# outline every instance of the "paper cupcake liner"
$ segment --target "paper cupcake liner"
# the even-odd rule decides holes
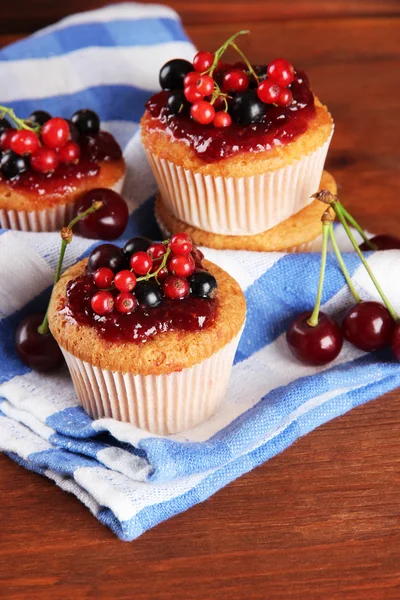
[[[31,211],[23,211],[0,209],[0,228],[16,230],[28,232],[43,232],[58,231],[72,219],[74,214],[75,200],[73,202],[55,206],[41,210]],[[120,194],[122,189],[125,177],[123,176],[110,188]]]
[[[189,170],[164,159],[159,158],[148,152],[146,152],[164,202],[177,218],[195,227],[215,234],[230,235],[252,235],[266,231],[298,212],[311,202],[311,196],[319,187],[325,160],[331,137],[314,152],[282,168],[261,174],[241,178],[206,175]]]
[[[103,369],[94,366],[77,358],[61,347],[68,366],[78,398],[84,409],[93,419],[109,417],[132,424],[141,429],[160,435],[175,433],[188,430],[208,419],[218,409],[225,397],[233,361],[241,332],[233,340],[209,358],[192,367],[166,375],[136,375]]]

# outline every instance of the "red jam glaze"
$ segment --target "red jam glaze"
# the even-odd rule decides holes
[[[216,128],[212,125],[201,125],[186,114],[177,116],[170,114],[166,104],[170,92],[163,91],[151,97],[145,105],[152,117],[149,128],[164,130],[171,134],[175,139],[186,140],[200,158],[207,162],[213,162],[232,156],[237,153],[246,151],[255,153],[268,150],[275,146],[287,144],[306,131],[310,121],[315,115],[314,97],[310,89],[308,79],[304,72],[297,70],[295,80],[289,87],[292,91],[294,102],[288,107],[284,108],[270,105],[262,122],[246,125],[233,124],[225,128]],[[256,71],[265,73],[267,67],[255,66]]]
[[[80,138],[78,142],[81,148],[81,157],[79,161],[76,165],[64,165],[60,164],[52,174],[42,174],[30,169],[24,173],[10,180],[5,180],[0,174],[0,181],[6,182],[9,186],[22,192],[32,192],[40,196],[47,194],[58,194],[63,195],[72,191],[75,186],[84,179],[97,176],[100,171],[99,161],[119,160],[122,156],[122,152],[120,147],[112,135],[107,132],[100,131],[97,136],[91,137],[87,136]]]
[[[217,300],[196,297],[191,295],[182,300],[171,300],[165,297],[157,308],[148,308],[142,305],[133,313],[126,315],[119,313],[115,309],[109,315],[103,316],[96,315],[91,308],[91,298],[98,289],[94,284],[92,275],[87,272],[68,283],[66,292],[67,300],[65,307],[60,310],[63,315],[74,322],[95,327],[100,336],[109,342],[124,342],[143,343],[152,338],[159,333],[178,330],[189,331],[199,331],[205,329],[213,323],[216,316]],[[118,294],[117,290],[114,295]]]

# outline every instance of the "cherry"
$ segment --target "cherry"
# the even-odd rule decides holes
[[[400,362],[400,323],[398,323],[395,327],[392,337],[391,344],[392,350],[396,360]]]
[[[36,171],[44,174],[53,172],[58,167],[59,163],[59,157],[57,153],[54,149],[46,147],[39,147],[30,157],[30,164],[32,168]]]
[[[126,269],[119,272],[115,275],[114,282],[115,287],[121,292],[129,292],[133,290],[136,284],[136,275],[129,270]]]
[[[60,365],[63,361],[63,356],[59,346],[51,333],[41,334],[37,330],[42,323],[45,315],[42,313],[36,313],[26,316],[16,329],[15,340],[17,352],[21,360],[32,369],[39,371],[48,371]]]
[[[232,123],[232,118],[229,113],[228,113],[224,111],[219,111],[215,113],[215,118],[214,116],[213,123],[214,127],[218,128],[222,128],[230,126]]]
[[[185,96],[184,92],[177,90],[179,91],[172,92],[169,96],[167,101],[167,105],[169,110],[171,114],[175,115],[184,114],[188,113],[189,109],[189,105],[188,101]]]
[[[173,59],[164,64],[160,71],[159,80],[161,88],[165,90],[175,90],[182,89],[185,76],[191,71],[193,70],[193,65],[189,61],[182,59]]]
[[[77,143],[73,141],[69,141],[68,143],[59,150],[59,158],[61,163],[66,164],[76,164],[79,160],[81,152],[80,147]]]
[[[276,101],[276,105],[284,107],[289,106],[292,102],[293,101],[293,97],[292,93],[289,88],[286,88],[282,89],[278,98]]]
[[[17,131],[13,128],[8,128],[3,131],[0,136],[0,147],[2,150],[6,150],[11,149],[11,143],[12,139],[16,132]]]
[[[238,92],[245,91],[249,86],[249,78],[243,70],[239,69],[231,69],[224,74],[223,81],[223,87],[224,91],[229,92]]]
[[[378,250],[383,250],[400,249],[400,239],[394,236],[389,235],[385,234],[374,236],[374,237],[370,239],[370,242],[374,244]],[[371,251],[371,249],[367,243],[364,242],[359,246],[362,251]]]
[[[11,150],[6,150],[1,157],[0,162],[0,169],[3,176],[7,179],[11,179],[19,175],[27,170],[29,165],[28,160],[26,157],[17,154]]]
[[[207,271],[203,270],[196,270],[193,274],[189,279],[190,288],[191,292],[194,296],[206,298],[212,298],[215,294],[217,287],[217,282],[215,278],[212,274]]]
[[[271,62],[268,66],[267,71],[268,78],[272,80],[282,87],[285,87],[289,85],[293,82],[295,75],[294,68],[290,62],[285,59],[277,58]]]
[[[342,324],[342,331],[345,338],[355,346],[360,349],[369,352],[389,346],[395,326],[394,322],[385,306],[377,302],[371,301],[367,301],[356,304],[347,311]]]
[[[150,280],[141,280],[143,281],[138,281],[135,290],[135,295],[139,303],[140,304],[150,308],[154,308],[160,304],[162,300],[162,294],[160,286],[154,281]]]
[[[70,137],[70,130],[67,121],[59,117],[56,117],[49,120],[42,126],[41,133],[42,140],[47,147],[50,148],[57,149],[63,147],[68,141]]]
[[[193,245],[190,236],[187,234],[182,232],[176,234],[172,236],[170,243],[171,251],[172,249],[173,254],[178,255],[189,255],[193,248]]]
[[[123,249],[124,254],[129,258],[135,253],[141,251],[146,252],[153,242],[149,238],[137,236],[138,237],[131,238],[125,245]]]
[[[107,291],[99,291],[94,294],[91,299],[91,306],[94,312],[99,315],[103,316],[113,311],[114,305],[114,299],[111,293]]]
[[[322,312],[319,313],[318,324],[313,327],[306,322],[310,319],[312,312],[306,311],[297,316],[288,329],[286,335],[287,342],[292,353],[297,359],[307,365],[320,366],[324,365],[334,360],[340,353],[343,343],[343,339],[342,334],[338,325],[331,317]]]
[[[111,287],[114,278],[114,274],[112,270],[106,267],[101,267],[94,272],[93,277],[95,285],[100,289],[106,289]]]
[[[264,103],[269,104],[273,104],[277,102],[281,95],[282,91],[281,87],[275,82],[271,80],[263,80],[259,85],[257,89],[257,94],[259,99]]]
[[[30,154],[36,151],[39,147],[39,140],[37,135],[35,132],[26,130],[20,130],[15,133],[11,139],[10,144],[11,149],[17,154],[21,155]]]
[[[53,117],[46,111],[42,110],[36,110],[31,113],[28,118],[28,121],[33,124],[37,124],[41,126],[42,126]]]
[[[96,239],[113,240],[119,237],[124,231],[127,225],[129,217],[129,213],[127,205],[123,198],[115,191],[105,188],[98,188],[89,191],[77,200],[75,211],[77,215],[85,211],[96,201],[102,202],[102,207],[95,212],[86,216],[79,222],[78,227],[79,233],[83,236],[90,239]]]
[[[151,257],[145,252],[139,251],[132,255],[130,259],[130,265],[133,270],[139,275],[146,275],[150,271],[153,262]]]
[[[215,116],[215,110],[212,104],[208,102],[203,100],[199,100],[192,105],[190,111],[192,118],[203,125],[210,124],[213,120]]]
[[[138,305],[138,301],[136,297],[131,294],[127,292],[120,293],[115,299],[115,307],[120,313],[124,314],[128,314],[134,312]]]
[[[210,52],[204,51],[199,51],[195,56],[193,60],[193,67],[197,72],[201,73],[206,71],[210,69],[214,61],[214,54]]]
[[[180,277],[188,277],[194,272],[195,268],[195,263],[193,257],[189,254],[187,255],[173,255],[168,264],[168,268],[171,274],[176,275]]]
[[[259,99],[255,90],[246,90],[246,91],[238,93],[233,99],[230,104],[230,113],[234,121],[243,125],[260,122],[264,118],[267,109],[264,103]]]
[[[114,273],[120,271],[124,264],[125,260],[124,254],[120,248],[112,244],[101,244],[92,250],[89,256],[88,263],[88,267],[89,273],[93,273],[102,267],[107,267]]]
[[[190,292],[190,287],[187,279],[170,275],[165,280],[163,284],[163,291],[166,297],[176,300],[182,299],[188,296]]]
[[[203,99],[204,95],[203,97],[202,93],[198,90],[197,86],[192,84],[184,88],[184,93],[185,99],[189,102],[193,104]]]
[[[73,114],[71,118],[71,122],[75,125],[81,135],[87,135],[94,136],[98,134],[100,130],[100,120],[98,115],[93,111],[89,109],[82,109],[77,111]]]
[[[152,259],[156,260],[162,257],[166,252],[166,247],[164,244],[160,243],[153,243],[147,250],[147,252]]]

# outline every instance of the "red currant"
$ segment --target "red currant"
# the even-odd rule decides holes
[[[59,157],[57,153],[54,149],[46,147],[40,147],[31,155],[30,160],[31,167],[36,171],[42,173],[49,173],[54,171],[58,167],[59,163]]]
[[[194,272],[195,268],[195,262],[192,256],[190,254],[186,255],[173,255],[168,264],[168,268],[171,274],[176,275],[180,277],[188,277]]]
[[[193,64],[194,70],[201,73],[207,71],[212,65],[214,61],[214,54],[210,52],[204,51],[199,51],[195,56],[193,60]]]
[[[94,294],[91,299],[91,307],[95,313],[101,316],[108,314],[113,311],[114,305],[114,299],[111,293],[107,291],[99,291]]]
[[[119,312],[123,314],[127,314],[132,312],[136,309],[138,305],[138,301],[135,296],[127,292],[123,292],[118,295],[115,299],[115,307]]]
[[[20,130],[15,133],[12,137],[10,143],[10,147],[16,154],[21,155],[30,154],[36,151],[39,147],[39,141],[38,137],[35,132],[26,130]]]
[[[136,275],[129,270],[126,269],[119,272],[115,275],[114,282],[115,287],[121,292],[129,292],[133,290],[136,284]]]
[[[263,102],[267,104],[271,104],[276,103],[281,93],[281,87],[271,80],[263,80],[259,85],[257,89],[257,94],[259,99]]]
[[[184,93],[186,100],[192,104],[202,99],[203,95],[198,91],[197,85],[192,84],[187,87],[184,88]]]
[[[168,269],[167,267],[163,267],[163,268],[159,270],[156,277],[159,282],[162,282],[168,277],[169,273]]]
[[[276,99],[276,103],[279,106],[285,107],[290,105],[291,104],[293,100],[293,96],[291,90],[287,88],[283,88],[280,94],[277,100]]]
[[[249,78],[243,70],[239,69],[232,69],[225,73],[223,80],[223,89],[227,92],[237,92],[244,91],[248,88],[249,84]]]
[[[95,285],[100,289],[106,289],[111,287],[113,279],[114,279],[114,275],[113,271],[109,268],[105,267],[101,267],[94,272],[93,276]]]
[[[283,87],[290,85],[293,82],[295,73],[294,68],[290,62],[285,59],[277,58],[268,65],[267,72],[268,77],[280,86]]]
[[[147,252],[152,259],[156,260],[162,257],[166,252],[166,248],[164,244],[160,243],[153,243],[147,250]]]
[[[59,150],[59,158],[61,163],[66,164],[76,164],[79,160],[81,152],[80,147],[77,143],[73,141],[69,141],[68,143]]]
[[[191,85],[196,85],[199,79],[199,73],[195,71],[191,71],[185,76],[184,81],[184,88],[188,87]]]
[[[146,253],[148,252],[140,251],[132,255],[130,259],[130,264],[131,268],[135,271],[135,273],[139,275],[143,275],[147,274],[150,270],[152,266],[152,258]]]
[[[232,119],[230,115],[230,114],[224,111],[219,111],[215,113],[215,118],[214,116],[213,123],[214,127],[218,128],[222,128],[230,126],[232,123]]]
[[[208,102],[203,100],[196,101],[191,107],[191,115],[193,119],[200,123],[204,125],[209,124],[213,121],[215,114],[215,110],[213,106]]]
[[[187,234],[182,232],[176,234],[171,238],[170,245],[173,254],[178,255],[189,255],[193,248],[193,245],[190,236]]]
[[[165,280],[163,284],[163,291],[166,297],[172,299],[177,300],[182,299],[188,296],[190,291],[190,287],[187,279],[169,275]]]
[[[0,137],[0,147],[2,150],[6,150],[11,149],[11,141],[14,135],[17,133],[15,129],[7,128],[9,129],[4,130]]]
[[[70,137],[70,130],[69,125],[67,121],[59,117],[55,117],[47,121],[43,126],[41,130],[41,135],[43,143],[48,147],[57,149],[63,147],[68,141]]]
[[[203,75],[198,78],[198,80],[196,84],[198,90],[201,94],[203,97],[211,95],[214,89],[214,81],[212,77],[208,75]]]

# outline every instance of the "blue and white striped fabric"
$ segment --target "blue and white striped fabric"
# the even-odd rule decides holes
[[[332,365],[320,369],[304,367],[292,359],[283,337],[286,326],[295,313],[312,307],[316,293],[320,256],[259,253],[206,251],[206,256],[233,274],[244,289],[248,308],[247,323],[236,356],[228,396],[222,408],[208,422],[187,433],[161,438],[110,419],[92,421],[78,405],[68,371],[45,376],[32,372],[17,359],[13,339],[15,327],[25,314],[46,306],[58,254],[59,234],[36,234],[0,231],[0,433],[0,449],[20,464],[55,481],[62,488],[77,496],[101,522],[107,525],[123,540],[132,540],[151,527],[205,499],[232,480],[285,449],[300,436],[348,410],[400,385],[400,366],[385,352],[366,355],[346,344],[339,358]],[[152,214],[153,180],[140,146],[137,129],[144,101],[157,86],[158,69],[167,59],[177,56],[192,58],[194,49],[185,35],[175,13],[162,6],[125,4],[76,15],[0,52],[0,73],[8,85],[0,90],[0,103],[10,105],[23,117],[39,107],[67,117],[77,108],[94,107],[124,147],[129,170],[125,191],[132,214],[126,238],[136,233],[158,235]],[[400,264],[398,251],[371,254],[369,260],[396,307],[400,311]],[[326,312],[339,316],[352,300],[333,257],[329,257],[323,303]],[[377,297],[355,254],[349,253],[344,258],[363,298]],[[67,252],[66,267],[88,253],[93,246],[92,242],[76,237]]]

